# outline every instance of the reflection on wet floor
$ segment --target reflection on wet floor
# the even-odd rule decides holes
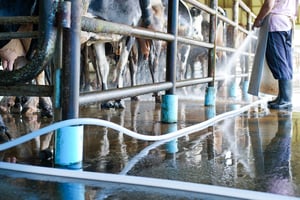
[[[299,138],[300,116],[297,112],[269,110],[262,105],[233,118],[229,118],[205,129],[170,141],[164,144],[138,140],[130,137],[120,132],[103,127],[93,126],[84,126],[84,150],[83,171],[101,172],[117,174],[125,174],[133,176],[148,177],[214,185],[300,197],[299,147]],[[219,102],[216,107],[203,107],[203,101],[180,99],[178,110],[178,122],[174,124],[165,124],[160,122],[160,106],[151,101],[130,102],[126,100],[126,109],[117,110],[113,109],[103,110],[97,105],[82,106],[80,110],[80,117],[91,117],[103,119],[113,122],[139,133],[147,135],[163,135],[202,122],[214,116],[243,106],[243,102]],[[2,159],[16,157],[17,162],[36,165],[53,166],[51,158],[48,154],[53,148],[53,136],[52,133],[6,151]],[[22,194],[34,197],[37,195],[44,198],[49,194],[59,197],[63,194],[55,189],[61,189],[69,185],[62,186],[58,183],[34,182],[34,186],[29,186],[30,180],[19,178],[13,185],[10,178],[3,177],[2,181],[8,191],[17,190]],[[27,118],[20,116],[7,115],[3,117],[11,135],[15,138],[47,125],[50,121],[32,116]],[[98,199],[104,195],[106,199],[112,199],[124,196],[125,199],[140,194],[129,189],[121,191],[111,190],[105,192],[99,187],[85,186],[83,190],[79,184],[77,191],[84,190],[85,196]],[[171,195],[162,195],[152,196],[148,194],[148,199],[176,199]],[[139,197],[145,195],[142,191]],[[35,192],[38,188],[39,192]]]

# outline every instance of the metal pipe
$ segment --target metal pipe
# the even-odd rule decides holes
[[[39,23],[40,35],[38,41],[38,46],[36,52],[36,54],[31,62],[19,69],[12,71],[0,71],[0,85],[5,86],[12,85],[16,85],[16,83],[22,83],[27,82],[33,79],[44,70],[44,68],[48,63],[53,53],[54,53],[56,37],[56,28],[54,27],[55,21],[55,16],[58,4],[52,0],[48,0],[46,1],[40,1],[40,12],[39,16],[40,18]]]
[[[71,27],[64,30],[64,44],[63,51],[65,58],[63,74],[64,75],[63,94],[62,115],[62,119],[73,119],[78,118],[79,114],[79,102],[80,68],[80,43],[81,21],[81,0],[71,0]],[[68,126],[60,129],[55,132],[55,158],[54,162],[57,167],[63,167],[75,169],[82,169],[83,149],[83,126],[79,125],[74,126]]]
[[[210,15],[210,19],[209,34],[209,42],[214,44],[214,48],[210,49],[209,48],[208,63],[208,76],[213,78],[213,81],[209,83],[209,87],[213,87],[214,85],[215,70],[216,60],[216,36],[217,16],[215,15]],[[216,10],[217,8],[217,1],[215,0],[211,0],[210,5],[211,9]]]
[[[4,17],[0,17],[0,24],[3,25],[20,24],[24,24],[31,23],[38,24],[39,22],[39,18],[36,16],[16,16],[10,17],[2,16]]]
[[[83,16],[81,20],[82,22],[81,21],[82,30],[84,31],[98,33],[109,33],[132,36],[141,37],[152,39],[157,39],[167,41],[172,41],[174,40],[174,36],[170,34],[168,34],[161,32],[156,31],[156,32],[151,31],[144,28],[138,27],[133,27],[128,25],[111,22],[99,19],[91,18]]]
[[[160,32],[155,32],[147,30],[143,28],[129,26],[127,25],[110,22],[99,19],[90,18],[86,17],[82,17],[82,30],[90,32],[99,33],[103,33],[116,34],[132,36],[139,37],[154,39],[168,41],[174,41],[175,39],[174,35],[166,33]],[[180,43],[189,44],[206,48],[214,48],[214,44],[195,40],[181,36],[177,36],[177,42]],[[218,17],[224,19],[225,23],[229,22],[234,26],[238,26],[239,30],[249,35],[249,31],[239,26],[231,21],[227,18],[219,14]],[[237,49],[227,47],[217,46],[216,47],[217,50],[230,51],[234,51]]]
[[[164,91],[169,89],[173,87],[171,82],[162,82],[164,83],[159,83],[142,85],[138,86],[121,88],[119,89],[105,90],[107,91],[90,92],[82,93],[79,98],[79,104],[81,105],[93,103],[98,102],[102,102],[114,99],[119,99],[131,97],[150,93],[160,91]],[[194,85],[206,83],[213,81],[213,77],[207,77],[205,78],[200,78],[196,79],[184,80],[177,82],[175,87],[178,88]],[[222,76],[216,76],[215,79],[217,81],[224,80],[227,78],[232,78],[233,76],[234,75],[228,77]],[[238,74],[234,76],[237,77],[246,77],[249,75],[247,74]]]
[[[131,87],[118,89],[107,90],[99,92],[91,92],[85,93],[80,95],[79,102],[81,105],[95,102],[99,102],[106,101],[114,99],[120,99],[133,96],[141,95],[154,92],[160,91],[167,90],[173,87],[173,84],[170,82],[163,82],[165,83],[160,83],[150,84],[138,86]]]
[[[166,67],[166,81],[168,82],[172,82],[174,86],[170,89],[166,91],[166,94],[175,94],[176,89],[175,85],[176,81],[176,65],[177,45],[178,25],[178,14],[179,2],[180,1],[177,0],[173,1],[169,1],[168,4],[168,28],[167,26],[168,33],[170,33],[175,36],[174,40],[170,42],[168,42],[167,46]]]
[[[70,94],[68,102],[68,117],[64,119],[77,118],[79,114],[79,102],[80,80],[80,52],[81,46],[80,42],[81,22],[81,1],[79,0],[72,0],[71,9],[71,26],[70,33],[71,39],[70,37],[71,43],[70,47],[71,49],[70,53],[71,59],[71,66],[70,76],[71,74],[69,85],[70,83]]]
[[[37,31],[32,31],[28,32],[1,32],[0,35],[0,40],[7,40],[19,38],[19,39],[22,38],[38,38],[39,34],[39,32]]]

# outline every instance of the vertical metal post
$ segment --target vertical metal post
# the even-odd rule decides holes
[[[215,87],[215,78],[216,58],[216,35],[217,17],[217,13],[216,14],[216,15],[211,14],[210,17],[210,26],[209,39],[209,43],[215,43],[214,48],[209,49],[208,66],[208,77],[212,77],[213,79],[213,81],[208,83],[208,86],[206,90],[205,99],[205,106],[213,106],[215,105],[215,101],[216,91],[214,85]],[[217,12],[217,5],[217,0],[211,0],[210,3],[210,7]]]
[[[249,82],[249,76],[245,77],[243,82],[242,89],[242,96],[243,100],[248,101],[250,95],[248,94]],[[250,72],[249,67],[250,69],[250,60],[249,56],[246,56],[245,59],[245,73],[249,74]],[[247,30],[251,31],[252,27],[251,26],[251,13],[247,12]],[[250,42],[250,43],[247,49],[245,50],[249,53],[251,53],[253,47],[252,46],[252,42]],[[247,37],[252,37],[251,33],[250,36]],[[250,38],[251,41],[252,41],[253,38]]]
[[[81,9],[80,2],[82,1],[76,0],[71,0],[71,29],[65,29],[64,32],[64,73],[65,77],[64,78],[63,91],[64,95],[62,107],[63,111],[62,112],[62,119],[68,119],[77,118],[79,114],[79,94],[80,88],[79,90],[80,84],[80,43],[81,21]]]
[[[168,1],[168,29],[168,33],[172,34],[175,36],[175,40],[167,43],[167,58],[166,63],[167,61],[166,70],[166,81],[172,82],[173,83],[173,87],[169,90],[166,91],[167,94],[175,94],[176,88],[175,83],[176,85],[176,65],[177,45],[177,39],[178,31],[177,33],[178,27],[178,13],[179,1],[177,0],[171,0],[173,1]]]
[[[239,5],[239,0],[234,0],[233,9],[233,21],[234,21],[236,25],[234,26],[233,33],[233,37],[237,36],[238,32],[238,23]],[[237,97],[237,88],[236,79],[234,76],[228,83],[227,89],[228,97],[232,97],[233,98]],[[236,65],[232,66],[228,66],[230,67],[230,75],[236,75]],[[234,37],[233,40],[233,46],[236,47],[237,40]]]
[[[161,122],[172,123],[177,122],[177,116],[178,98],[175,94],[176,90],[176,62],[177,48],[178,20],[179,0],[171,0],[173,1],[168,1],[168,33],[172,33],[175,37],[174,41],[170,42],[168,42],[167,47],[166,73],[166,80],[167,82],[171,82],[173,83],[173,87],[171,89],[167,90],[165,95],[162,96],[161,113],[162,118]]]
[[[75,118],[78,118],[79,114],[79,102],[80,68],[80,43],[81,21],[81,0],[71,0],[71,27],[64,29],[63,34],[64,39],[63,42],[63,65],[62,82],[63,80],[62,89],[62,118],[63,120]],[[82,168],[83,148],[83,126],[73,126],[71,127],[65,127],[58,130],[55,135],[55,165],[69,168],[78,169]],[[65,1],[69,3],[70,1]]]

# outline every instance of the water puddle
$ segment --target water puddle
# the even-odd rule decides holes
[[[235,117],[231,117],[194,133],[170,140],[166,143],[137,140],[122,133],[108,128],[96,126],[84,126],[84,141],[83,166],[80,171],[93,172],[101,172],[111,174],[164,179],[187,182],[264,192],[272,194],[281,194],[287,196],[300,196],[299,172],[299,158],[300,154],[298,137],[299,114],[286,111],[275,111],[256,107]],[[244,106],[240,104],[217,104],[215,108],[204,107],[202,101],[180,100],[179,105],[178,116],[178,123],[172,124],[164,124],[160,122],[160,106],[152,102],[143,101],[139,102],[126,102],[126,110],[101,110],[97,105],[81,107],[80,112],[81,117],[91,117],[104,119],[118,124],[136,132],[147,135],[162,135],[194,125],[209,119],[211,112],[217,115]],[[141,189],[137,191],[132,187],[124,185],[120,191],[113,186],[108,190],[98,186],[93,187],[89,183],[72,186],[67,183],[31,180],[30,176],[26,177],[12,177],[2,170],[2,194],[8,195],[15,194],[25,195],[33,198],[37,197],[46,199],[50,196],[61,197],[68,188],[72,188],[84,199],[88,197],[94,199],[108,199],[147,196],[151,199],[174,199],[172,192],[150,194]],[[6,151],[2,156],[3,161],[15,156],[17,163],[53,167],[51,156],[46,157],[53,147],[53,134],[46,135]],[[8,126],[11,134],[15,137],[47,125],[51,122],[42,120],[33,117],[27,120],[14,117],[10,118],[6,116],[4,120]],[[181,195],[185,196],[184,191]]]

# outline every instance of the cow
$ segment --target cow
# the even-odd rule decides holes
[[[86,13],[83,15],[98,18],[112,22],[124,24],[133,26],[137,26],[154,29],[151,23],[153,21],[152,16],[151,3],[161,2],[158,0],[153,0],[149,1],[139,0],[117,1],[119,0],[103,1],[91,0],[86,7]],[[82,33],[87,40],[83,39],[82,43],[92,41],[93,48],[95,52],[96,61],[101,75],[101,86],[104,91],[108,89],[107,79],[108,81],[109,65],[105,51],[105,43],[119,43],[118,47],[120,52],[116,66],[117,70],[117,87],[119,88],[123,87],[123,73],[133,46],[138,42],[141,47],[144,58],[148,58],[151,43],[147,40],[140,39],[136,40],[136,38],[132,36],[123,36],[114,34],[110,35],[108,34],[102,35],[98,34]],[[111,107],[124,108],[125,106],[121,100],[116,100],[114,103],[108,102],[102,104],[102,107]]]
[[[188,66],[189,66],[191,70],[190,74],[191,78],[196,78],[195,71],[200,72],[200,77],[207,77],[208,73],[207,72],[208,52],[208,48],[203,47],[199,46],[193,46],[190,53]],[[209,42],[210,26],[210,18],[208,13],[202,11],[195,7],[191,7],[191,13],[193,17],[194,22],[193,26],[194,34],[197,34],[201,29],[201,37],[194,36],[194,38],[200,41]],[[217,22],[215,32],[215,38],[214,38],[216,46],[226,46],[227,25],[222,20],[218,19]],[[227,57],[226,52],[221,50],[216,50],[216,74],[219,74],[224,66]],[[225,10],[220,7],[217,8],[219,14],[226,16]],[[197,28],[199,25],[200,18],[201,20],[201,27]],[[201,67],[201,69],[196,69],[197,67]],[[188,77],[188,73],[186,73],[186,77]]]
[[[207,60],[208,50],[207,48],[199,46],[192,46],[189,55],[188,62],[186,67],[185,76],[186,79],[190,77],[191,78],[196,78],[196,67],[197,69],[200,73],[200,77],[204,77],[207,76],[207,71],[204,67]],[[209,24],[208,22],[204,20],[204,18],[203,14],[201,10],[195,7],[191,7],[190,11],[193,21],[193,39],[197,40],[198,41],[202,41],[206,40],[208,43],[208,36],[207,32],[203,33],[202,30],[209,30]]]
[[[152,45],[148,45],[149,48],[143,48],[143,44],[145,44],[142,39],[138,39],[136,49],[133,48],[130,56],[129,64],[131,76],[132,86],[136,85],[137,68],[145,67],[148,66],[151,75],[151,79],[152,83],[160,81],[164,74],[165,64],[166,42],[158,40],[147,40],[148,42],[150,41]],[[151,1],[152,11],[152,27],[155,31],[166,32],[167,30],[168,3],[169,2],[164,0],[162,2],[158,1]],[[192,19],[187,5],[183,1],[179,1],[178,33],[180,36],[191,37],[192,35]],[[178,79],[182,79],[182,73],[185,69],[190,49],[190,45],[182,44],[178,44],[178,50],[177,55],[179,74]],[[159,96],[156,92],[153,94],[156,103],[160,103],[161,101]],[[147,82],[146,77],[142,77],[143,82]],[[133,97],[132,100],[137,100],[137,97]],[[132,71],[132,66],[134,67],[134,71]]]
[[[13,39],[11,40],[0,40],[0,56],[2,63],[2,69],[10,71],[17,69],[23,66],[28,62],[27,57],[30,48],[31,43],[31,39]],[[29,0],[25,2],[21,0],[17,0],[11,1],[0,0],[0,16],[23,16],[38,15],[38,0]],[[6,32],[27,31],[33,29],[33,25],[11,25],[5,24],[0,26],[0,32]],[[42,106],[43,111],[43,115],[49,117],[53,117],[52,108],[52,103],[50,99],[46,97],[41,97],[40,102]],[[2,112],[10,112],[10,108],[16,105],[14,101],[15,97],[4,97],[1,102],[0,108]],[[37,106],[38,100],[31,100],[23,105],[23,110],[20,112],[30,113],[37,112]],[[44,78],[38,77],[37,79],[37,83],[41,84],[41,80]],[[35,102],[34,106],[29,102]],[[37,97],[29,97],[32,98],[39,98]],[[40,75],[43,76],[43,74]]]

